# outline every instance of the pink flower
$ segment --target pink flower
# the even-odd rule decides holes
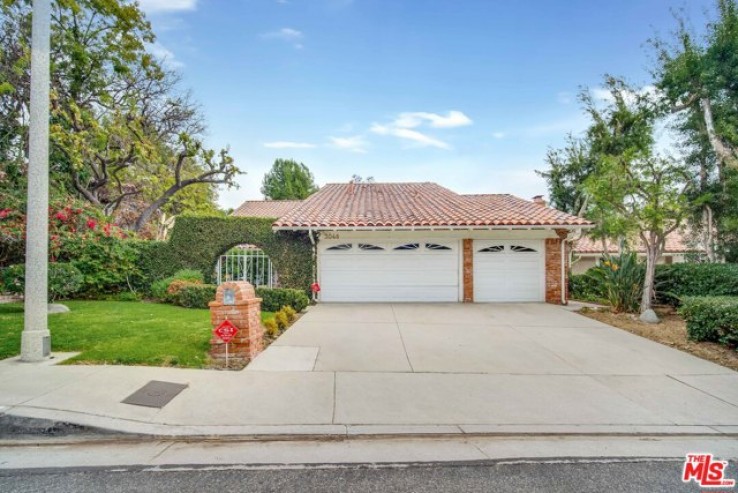
[[[93,230],[96,228],[97,224],[97,222],[93,219],[88,219],[86,223],[86,224],[88,228]]]
[[[3,219],[7,217],[12,211],[11,209],[3,209],[1,210],[0,211],[0,219]]]
[[[54,217],[58,220],[62,221],[66,221],[68,218],[66,214],[62,211],[60,211],[56,213]]]

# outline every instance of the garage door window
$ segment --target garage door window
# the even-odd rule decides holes
[[[419,249],[420,246],[419,243],[409,243],[411,244],[406,244],[395,247],[394,250],[399,251],[410,251]]]
[[[351,250],[352,248],[352,244],[340,244],[328,248],[325,250],[334,251],[344,251]]]
[[[523,246],[515,245],[510,246],[511,251],[519,253],[536,253],[537,251],[535,249]]]
[[[426,243],[425,245],[426,249],[431,250],[438,251],[451,250],[451,248],[447,246],[433,243]]]
[[[504,246],[502,245],[494,245],[478,250],[479,253],[494,253],[503,252],[504,250]]]
[[[380,251],[385,249],[381,247],[376,245],[360,243],[358,246],[360,250],[367,251]]]

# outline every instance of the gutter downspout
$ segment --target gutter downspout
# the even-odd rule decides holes
[[[318,269],[317,260],[317,247],[314,235],[312,229],[308,229],[308,235],[312,245],[312,249],[313,267],[312,277],[313,283],[318,283],[317,276]],[[313,298],[313,302],[317,302],[317,293],[313,292],[312,296]]]

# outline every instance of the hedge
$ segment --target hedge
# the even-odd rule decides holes
[[[688,336],[692,339],[698,341],[709,341],[718,342],[731,347],[738,345],[738,297],[715,297],[704,296],[700,297],[686,297],[682,299],[682,305],[679,310],[679,314],[686,319]]]
[[[212,282],[218,256],[238,244],[253,244],[262,249],[269,257],[278,275],[281,286],[298,289],[307,292],[312,281],[313,265],[312,246],[306,233],[302,232],[272,232],[273,219],[267,218],[182,216],[178,217],[168,242],[152,242],[142,250],[138,266],[150,283],[173,275],[176,271],[187,268],[196,269],[203,273],[206,282]]]
[[[215,300],[215,297],[217,286],[212,284],[190,284],[180,288],[175,295],[175,304],[188,308],[208,308],[208,303]]]
[[[692,296],[738,296],[738,264],[696,263],[680,263],[667,265],[658,265],[656,271],[656,285],[660,302],[677,305],[682,298]]]
[[[306,308],[309,303],[309,299],[303,290],[283,288],[256,288],[256,295],[263,300],[261,306],[263,311],[276,312],[280,310],[285,306],[291,306],[296,312],[300,312]]]

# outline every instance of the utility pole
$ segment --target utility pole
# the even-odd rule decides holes
[[[48,329],[48,216],[49,190],[49,108],[50,74],[50,24],[51,0],[33,0],[32,18],[31,77],[28,187],[27,196],[26,255],[25,270],[25,310],[21,346],[21,360],[28,362],[41,361],[50,355],[50,333]]]

